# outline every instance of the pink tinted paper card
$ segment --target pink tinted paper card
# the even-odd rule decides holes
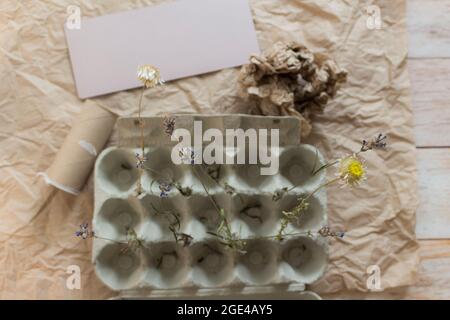
[[[248,62],[250,55],[260,54],[248,0],[179,0],[140,9],[92,18],[81,19],[80,29],[70,29],[66,26],[66,36],[79,98],[87,98],[138,87],[141,85],[137,79],[137,69],[139,65],[150,64],[159,68],[163,79],[168,81],[238,66]]]

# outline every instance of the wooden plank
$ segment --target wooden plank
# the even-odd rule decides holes
[[[409,59],[409,69],[411,84],[412,103],[415,119],[415,128],[416,142],[417,146],[422,147],[450,146],[450,59]]]
[[[435,58],[450,57],[450,1],[446,0],[408,0],[407,5],[407,15],[409,34],[409,56],[416,58]]]
[[[450,238],[450,148],[443,148],[439,149],[417,149],[418,173],[418,181],[420,204],[417,214],[417,223],[416,230],[417,238],[422,239],[427,239]]]
[[[422,261],[417,284],[407,291],[408,296],[415,299],[450,299],[450,240],[425,240],[420,242],[420,253]]]
[[[421,263],[416,284],[407,288],[401,288],[378,293],[374,292],[367,293],[353,292],[341,292],[337,294],[323,295],[324,299],[441,299],[450,300],[450,240],[420,240],[420,247]]]

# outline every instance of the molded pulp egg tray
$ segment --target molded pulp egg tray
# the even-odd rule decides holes
[[[279,229],[283,210],[292,210],[300,196],[312,191],[324,182],[325,171],[312,176],[312,170],[324,165],[324,159],[314,146],[300,144],[299,120],[291,117],[268,117],[237,115],[176,115],[174,128],[185,128],[193,134],[193,120],[202,121],[203,131],[209,128],[217,128],[226,135],[225,129],[279,129],[279,148],[270,150],[279,156],[279,169],[276,175],[260,176],[260,164],[176,165],[171,161],[172,147],[176,145],[165,132],[163,117],[143,118],[146,160],[142,182],[143,194],[136,198],[136,193],[139,171],[136,166],[136,153],[140,153],[141,137],[138,120],[134,118],[122,118],[118,120],[119,134],[119,146],[104,150],[98,158],[95,167],[95,203],[93,223],[94,232],[93,259],[98,277],[109,287],[125,295],[142,296],[212,295],[216,294],[302,292],[306,284],[316,281],[325,271],[328,254],[326,239],[305,234],[309,230],[317,230],[327,222],[326,193],[322,190],[309,199],[309,207],[296,224],[290,224],[285,233],[301,234],[288,237],[281,242],[268,236],[276,235]],[[204,189],[202,183],[225,213],[233,231],[246,241],[243,251],[229,249],[208,232],[215,232],[220,222],[219,214]],[[193,237],[189,246],[175,242],[168,218],[161,214],[169,210],[178,214],[180,222],[180,231]],[[184,196],[174,187],[164,199],[160,197],[159,181],[161,175],[192,189],[192,195]],[[124,250],[124,245],[118,242],[127,242],[127,231],[132,228],[144,245],[136,250]],[[282,199],[275,201],[271,198],[275,191],[285,187],[292,188]],[[227,184],[236,190],[231,196],[223,186]],[[214,179],[207,172],[215,172]]]

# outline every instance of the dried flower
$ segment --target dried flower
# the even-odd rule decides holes
[[[290,222],[298,221],[298,220],[302,214],[308,210],[309,206],[308,197],[301,197],[297,200],[299,201],[298,203],[292,210],[288,211],[283,211],[283,216]]]
[[[133,250],[133,251],[142,247],[145,247],[144,240],[138,237],[134,229],[128,228],[126,229],[127,233],[126,238],[126,242],[120,241],[113,239],[105,237],[100,236],[94,233],[89,227],[89,223],[85,223],[80,225],[80,229],[74,233],[76,236],[84,240],[88,238],[94,238],[112,242],[120,245],[124,245],[126,246],[120,250],[121,254],[126,253],[129,249]]]
[[[356,154],[342,158],[339,161],[339,165],[338,176],[344,184],[352,186],[358,185],[361,181],[365,180],[366,170],[362,161],[358,158]]]
[[[142,112],[142,104],[144,92],[145,88],[152,88],[158,85],[162,85],[164,82],[160,77],[160,73],[158,69],[150,65],[145,65],[138,68],[138,78],[144,85],[139,101],[138,116],[138,123],[140,127],[140,137],[141,141],[142,155],[136,153],[136,167],[139,169],[143,169],[144,165],[147,160],[146,156],[144,154],[144,146],[145,142],[144,133],[144,123],[141,116]],[[139,173],[136,192],[137,197],[142,197],[143,193],[142,186],[142,176],[143,172],[141,170]]]
[[[275,237],[276,240],[280,241],[284,240],[284,234],[285,230],[287,227],[289,223],[289,221],[286,217],[282,217],[280,227]]]
[[[139,153],[135,153],[136,161],[136,168],[141,169],[143,169],[145,164],[148,160],[148,159],[143,153],[142,155]]]
[[[145,246],[144,244],[144,240],[138,237],[138,236],[135,230],[131,228],[127,228],[127,240],[126,247],[122,250],[122,254],[123,253],[127,252],[130,248],[133,252]]]
[[[236,250],[238,253],[242,254],[246,254],[245,247],[247,243],[247,242],[242,239],[241,238],[239,233],[234,232],[228,237],[223,239],[224,241],[224,245],[226,245],[229,249]]]
[[[95,236],[95,233],[89,228],[89,224],[87,223],[85,223],[80,225],[80,229],[75,232],[76,237],[78,237],[84,240],[88,238],[91,238]]]
[[[296,222],[298,222],[302,214],[307,211],[309,207],[308,196],[304,197],[300,197],[298,200],[298,203],[292,210],[288,211],[284,211],[282,212],[283,216],[281,220],[280,228],[279,229],[276,236],[274,237],[279,241],[285,240],[284,239],[284,233],[289,223]]]
[[[320,236],[325,237],[342,238],[345,236],[345,232],[335,232],[331,231],[331,230],[328,226],[324,226],[317,232]]]
[[[375,149],[385,149],[387,145],[387,136],[381,133],[378,136],[369,141],[365,140],[363,140],[360,152],[364,152]]]
[[[138,79],[143,83],[146,88],[151,88],[164,84],[164,81],[160,78],[160,74],[159,70],[155,67],[150,65],[144,65],[138,68]]]
[[[182,242],[185,247],[190,245],[192,242],[194,238],[191,236],[187,234],[183,233],[180,232],[181,226],[181,221],[180,214],[177,212],[171,210],[167,210],[162,212],[157,209],[152,203],[151,205],[152,207],[158,215],[162,215],[166,218],[169,223],[169,230],[173,235],[176,242]]]
[[[175,128],[175,125],[176,121],[174,117],[166,117],[163,122],[164,130],[164,131],[167,135],[167,136],[171,137]]]
[[[173,184],[169,182],[163,180],[159,182],[160,196],[162,198],[168,197],[168,194],[172,189]]]
[[[272,197],[272,201],[276,202],[282,199],[284,196],[289,190],[289,188],[285,187],[282,188],[277,190],[273,193]]]
[[[224,209],[220,208],[219,212],[220,222],[216,232],[207,232],[211,235],[220,239],[221,243],[227,247],[231,249],[235,250],[241,253],[245,253],[244,249],[246,242],[242,239],[241,239],[239,234],[235,232],[232,232],[231,227],[226,216]]]

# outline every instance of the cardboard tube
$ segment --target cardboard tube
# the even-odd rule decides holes
[[[108,140],[114,127],[116,120],[116,116],[110,112],[98,106],[92,105],[82,111],[75,120],[72,128],[52,164],[46,172],[38,174],[43,176],[46,182],[51,185],[66,192],[77,195],[83,187],[94,165],[97,156],[101,151]]]

